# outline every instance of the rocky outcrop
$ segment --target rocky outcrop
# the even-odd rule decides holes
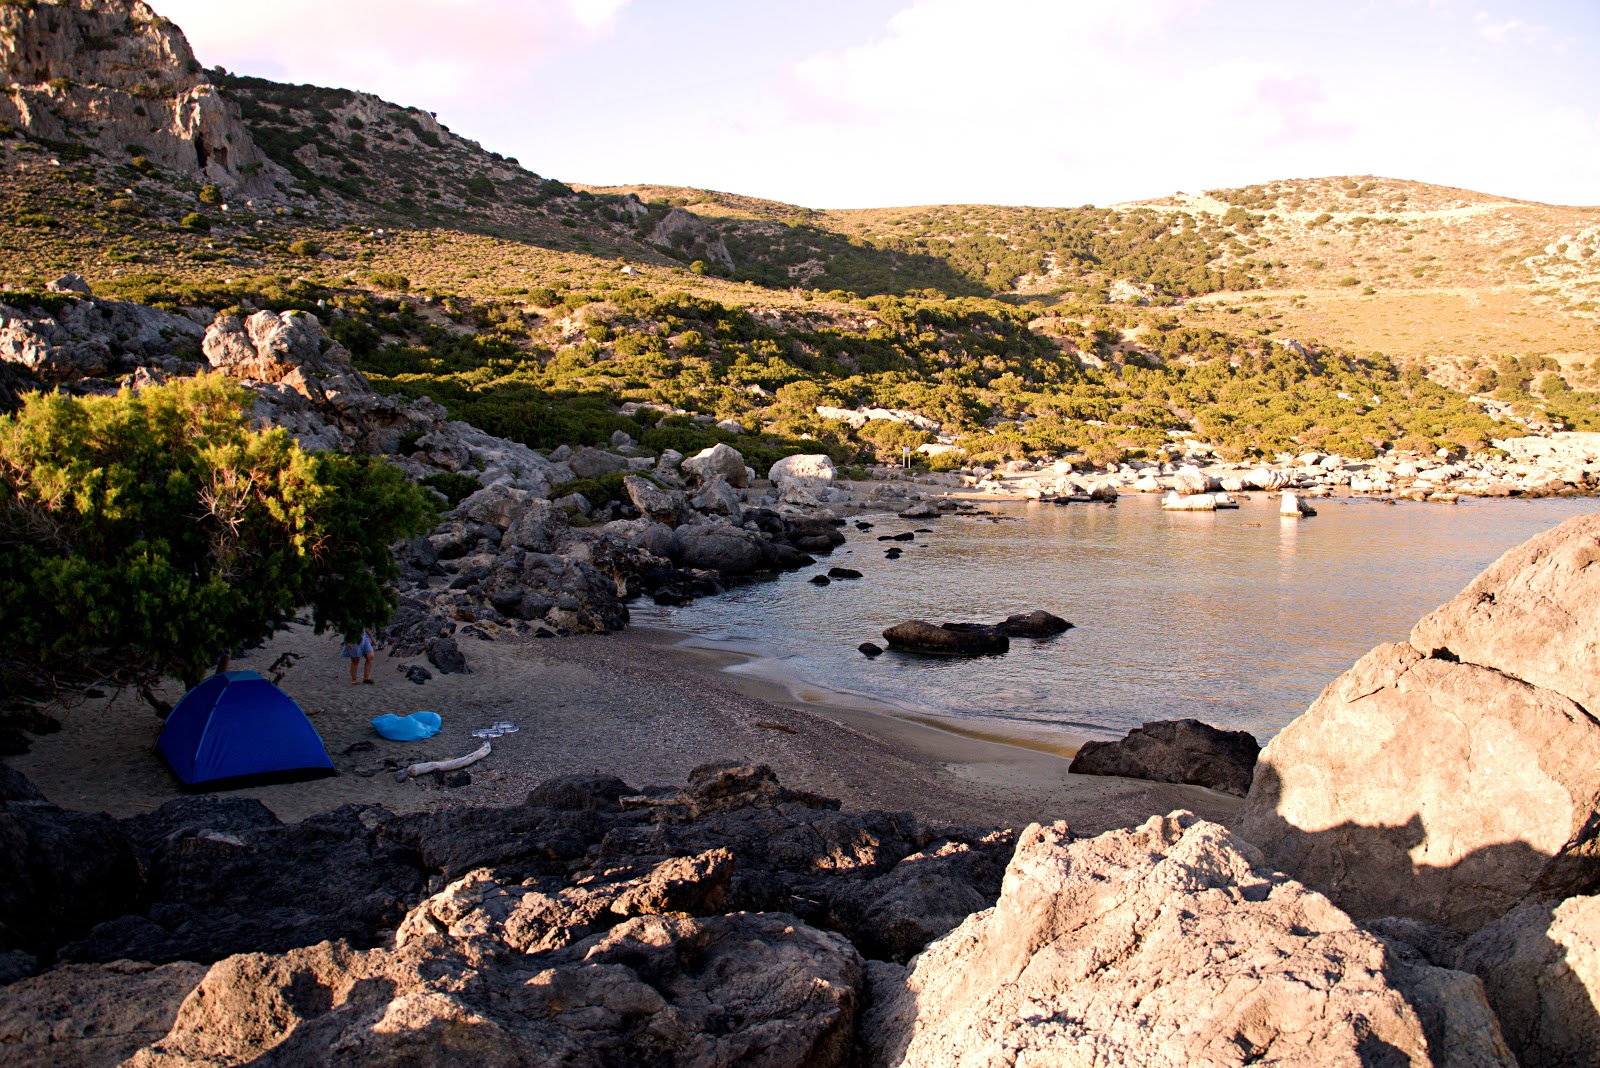
[[[1358,918],[1399,915],[1470,933],[1531,897],[1551,898],[1589,892],[1600,883],[1600,723],[1573,695],[1588,699],[1594,685],[1584,648],[1593,644],[1592,586],[1583,563],[1595,550],[1600,520],[1580,516],[1508,553],[1456,599],[1418,623],[1412,644],[1380,645],[1325,690],[1314,705],[1267,745],[1237,828],[1281,868],[1325,892]]]
[[[780,459],[770,467],[768,478],[776,484],[789,480],[813,480],[832,481],[837,477],[837,471],[830,457],[824,454],[797,454]]]
[[[289,176],[261,154],[234,104],[224,99],[208,80],[179,28],[138,0],[73,1],[0,5],[0,70],[10,92],[0,96],[0,120],[40,138],[88,143],[112,159],[136,154],[190,178],[257,195],[274,194],[274,183]]]
[[[1269,869],[1255,849],[1223,828],[1182,812],[1129,829],[1078,841],[1064,824],[1027,829],[1009,866],[998,903],[931,945],[907,967],[870,964],[871,1006],[863,1028],[871,1065],[904,1066],[1047,1063],[1159,1066],[1272,1064],[1304,1066],[1384,1064],[1514,1066],[1474,977],[1397,958],[1322,896]]]
[[[0,361],[22,370],[46,385],[72,384],[84,380],[154,371],[159,374],[191,374],[197,370],[204,327],[188,318],[130,302],[99,300],[87,297],[70,301],[53,314],[18,295],[2,294],[17,305],[0,303]],[[84,388],[83,392],[108,392],[116,389],[113,383],[96,381]]]
[[[684,791],[640,795],[616,778],[573,777],[546,782],[509,809],[458,808],[399,816],[374,807],[350,808],[287,828],[257,803],[191,797],[148,816],[102,823],[91,843],[68,814],[36,801],[9,802],[62,829],[12,842],[26,869],[80,863],[79,849],[102,849],[105,834],[138,860],[134,875],[106,886],[121,897],[90,914],[65,912],[76,926],[30,942],[41,963],[78,961],[11,983],[0,1003],[0,1042],[17,1063],[264,1064],[394,1063],[418,1055],[488,1064],[761,1064],[818,1066],[849,1063],[863,979],[861,950],[901,961],[995,898],[1011,835],[931,827],[903,814],[839,812],[837,802],[786,789],[762,766],[727,762],[696,769]],[[46,887],[20,884],[25,893],[0,899],[8,939],[45,905]]]
[[[927,655],[946,656],[979,656],[1000,655],[1009,651],[1009,638],[996,627],[970,623],[945,623],[936,625],[920,620],[909,620],[888,628],[881,633],[891,649]]]
[[[1250,732],[1222,730],[1193,719],[1151,722],[1135,729],[1120,741],[1088,741],[1078,750],[1068,771],[1075,774],[1106,775],[1202,786],[1243,797],[1249,791],[1261,745]]]

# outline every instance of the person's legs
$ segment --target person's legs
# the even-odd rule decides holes
[[[358,658],[354,657],[349,657],[350,673],[351,681],[352,685],[358,684],[357,665],[358,667]]]
[[[371,652],[366,652],[363,657],[364,667],[363,682],[368,683],[372,683],[372,667],[375,655]]]

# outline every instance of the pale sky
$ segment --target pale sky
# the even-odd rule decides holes
[[[1563,204],[1600,205],[1600,0],[807,0],[211,0],[153,0],[184,29],[203,64],[275,79],[359,89],[437,113],[441,122],[547,177],[597,184],[644,182],[712,188],[822,208],[962,202],[1051,205],[1113,202],[1284,178],[1373,173]]]

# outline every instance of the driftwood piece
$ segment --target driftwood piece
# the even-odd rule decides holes
[[[479,749],[465,756],[448,760],[416,763],[396,772],[396,781],[403,783],[412,778],[434,772],[451,771],[466,767],[489,755],[492,751],[491,743],[485,742]]]

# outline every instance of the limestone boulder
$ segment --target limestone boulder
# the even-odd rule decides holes
[[[726,516],[735,524],[741,523],[742,515],[742,504],[738,494],[728,482],[720,476],[714,476],[704,482],[690,499],[690,504],[696,509],[704,513]]]
[[[1079,749],[1068,771],[1075,774],[1106,775],[1202,786],[1243,797],[1248,793],[1261,747],[1249,731],[1225,731],[1191,718],[1148,723],[1135,729],[1119,741],[1088,741]]]
[[[721,478],[729,485],[738,488],[747,487],[745,459],[738,451],[725,443],[718,443],[680,462],[679,470],[686,476],[702,484],[708,483],[716,478]]]
[[[1196,468],[1186,466],[1178,470],[1174,477],[1173,483],[1175,491],[1181,496],[1188,496],[1209,493],[1220,487],[1215,481]]]
[[[1271,863],[1327,894],[1355,917],[1405,916],[1467,932],[1502,916],[1530,894],[1563,896],[1600,880],[1600,723],[1563,695],[1479,666],[1426,656],[1407,644],[1384,644],[1371,652],[1325,689],[1311,708],[1277,735],[1263,752],[1245,805],[1234,827],[1262,849]]]
[[[576,478],[597,478],[603,475],[628,469],[628,458],[591,447],[585,446],[574,452],[564,461]]]
[[[1475,933],[1460,950],[1456,966],[1481,977],[1506,1039],[1523,1068],[1593,1068],[1600,1063],[1600,896],[1578,896],[1558,903],[1533,901]]]
[[[788,479],[812,479],[831,482],[837,477],[837,470],[831,458],[824,454],[797,454],[780,459],[772,465],[769,471],[768,478],[775,483]]]
[[[1056,1064],[1158,1066],[1275,1064],[1284,1066],[1447,1065],[1513,1066],[1479,985],[1469,977],[1410,961],[1401,967],[1378,938],[1363,931],[1323,896],[1269,869],[1256,849],[1220,826],[1180,811],[1134,828],[1079,840],[1062,824],[1028,827],[1006,872],[999,901],[930,946],[904,970],[890,964],[871,965],[870,1005],[863,1029],[870,1065],[881,1066]]]
[[[1562,694],[1592,712],[1600,711],[1600,566],[1600,515],[1577,516],[1507,552],[1452,600],[1421,619],[1412,630],[1410,644],[1420,651],[1450,656]]]

